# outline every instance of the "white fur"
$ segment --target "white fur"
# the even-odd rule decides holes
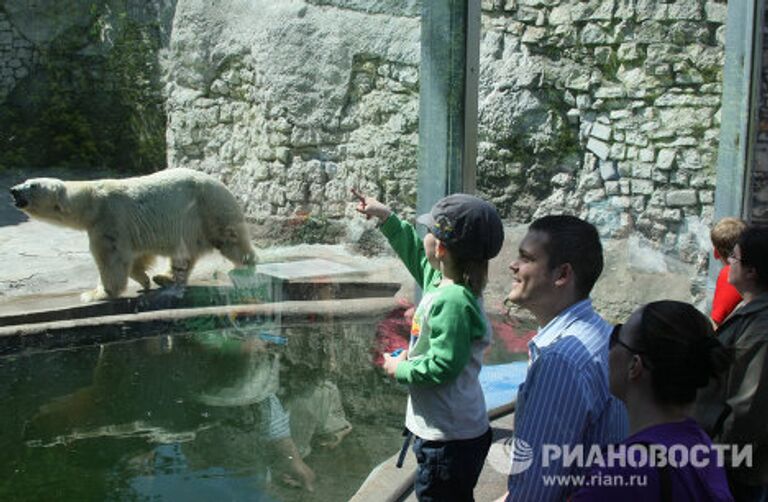
[[[88,232],[91,252],[99,269],[102,286],[82,296],[85,301],[119,296],[126,288],[128,276],[148,289],[151,284],[146,272],[156,255],[172,258],[170,273],[152,277],[159,285],[185,285],[192,268],[199,257],[215,248],[237,266],[255,265],[255,254],[248,237],[243,215],[235,198],[221,182],[202,172],[178,168],[139,177],[88,181],[64,181],[52,178],[31,179],[13,188],[14,197],[23,199],[28,205],[19,208],[34,218]]]

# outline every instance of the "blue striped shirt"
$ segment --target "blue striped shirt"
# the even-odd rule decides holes
[[[608,348],[611,326],[593,310],[591,300],[587,299],[568,307],[542,328],[529,344],[530,364],[525,380],[518,393],[514,429],[516,450],[523,441],[530,446],[529,468],[515,462],[526,461],[518,454],[513,455],[511,472],[508,480],[509,496],[507,500],[544,502],[564,500],[575,488],[564,483],[547,482],[546,476],[586,474],[587,470],[575,465],[566,468],[560,459],[549,462],[549,466],[543,467],[543,444],[573,447],[582,444],[586,453],[593,444],[603,445],[623,441],[629,432],[625,405],[610,394],[608,383]]]

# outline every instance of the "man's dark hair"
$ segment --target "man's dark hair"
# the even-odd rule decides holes
[[[602,246],[595,226],[577,217],[569,215],[551,215],[537,219],[530,225],[529,230],[543,233],[548,236],[544,244],[544,249],[547,254],[549,268],[553,269],[562,264],[569,263],[574,271],[576,290],[580,298],[587,298],[602,271],[604,263]]]
[[[768,287],[768,226],[762,225],[750,225],[741,234],[738,241],[741,256],[740,257],[741,264],[747,266],[755,268],[757,275],[757,281],[760,286],[764,287]]]

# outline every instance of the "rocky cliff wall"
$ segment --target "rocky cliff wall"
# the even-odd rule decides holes
[[[631,238],[635,256],[647,256],[638,266],[653,264],[657,271],[680,267],[698,276],[692,288],[701,297],[708,249],[707,227],[712,216],[724,42],[725,2],[718,0],[485,0],[482,5],[478,190],[496,204],[510,222],[524,222],[543,214],[562,211],[581,215],[598,225],[604,237]],[[408,217],[415,208],[418,118],[419,11],[417,2],[347,1],[226,1],[211,8],[207,2],[185,2],[177,8],[169,59],[169,162],[219,173],[246,203],[248,215],[279,234],[313,220],[317,231],[349,216],[348,191],[353,185],[383,199]],[[346,233],[354,239],[366,233]]]
[[[165,167],[165,116],[160,58],[167,43],[176,0],[77,0],[64,2],[52,0],[6,0],[0,4],[0,148],[0,166],[107,166],[120,170],[148,172]]]
[[[210,9],[207,2],[185,2],[179,5],[174,24],[170,61],[168,144],[170,165],[188,165],[219,174],[245,201],[248,215],[260,221],[305,214],[333,219],[343,217],[352,185],[408,208],[414,207],[418,130],[419,17],[413,10],[391,8],[389,12],[369,12],[358,7],[287,1],[278,3],[266,1],[223,1],[220,8]]]
[[[357,187],[390,203],[400,214],[411,216],[415,208],[418,143],[420,2],[413,0],[232,0],[77,1],[65,8],[61,2],[6,0],[0,8],[0,114],[28,127],[19,129],[0,128],[2,152],[35,154],[35,140],[45,134],[57,135],[47,160],[68,150],[87,154],[85,160],[120,168],[129,153],[147,151],[133,160],[145,170],[165,165],[188,166],[216,174],[237,193],[263,241],[352,241],[369,251],[385,248],[370,229],[351,217],[349,188]],[[681,274],[692,278],[689,290],[701,300],[708,248],[707,228],[712,216],[722,74],[726,4],[724,0],[483,0],[480,66],[478,192],[498,205],[509,224],[521,224],[548,212],[570,212],[595,222],[604,237],[622,240],[627,266],[644,272]],[[101,153],[123,151],[123,157]]]

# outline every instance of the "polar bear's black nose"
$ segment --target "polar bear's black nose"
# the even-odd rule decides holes
[[[25,207],[28,203],[19,189],[14,187],[9,190],[14,199],[14,203],[16,207],[21,208]]]

